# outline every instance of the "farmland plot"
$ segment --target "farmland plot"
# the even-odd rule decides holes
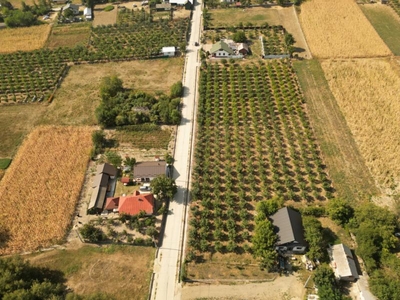
[[[301,24],[307,41],[311,50],[312,54],[319,58],[340,58],[363,57],[385,56],[392,55],[388,47],[387,47],[354,1],[340,0],[336,1],[322,0],[311,0],[302,4],[300,18]]]
[[[398,98],[400,91],[400,80],[399,73],[394,61],[379,59],[360,60],[349,61],[325,61],[321,63],[331,89],[345,117],[349,127],[372,175],[380,187],[400,191],[400,162],[399,158],[400,140],[400,105]]]
[[[20,148],[11,165],[0,183],[0,208],[1,212],[0,223],[2,230],[2,246],[0,250],[0,254],[7,254],[33,250],[51,245],[62,240],[70,223],[82,186],[91,148],[91,129],[87,127],[52,127],[39,127],[30,134]]]
[[[191,256],[209,252],[241,252],[249,250],[256,202],[278,196],[287,200],[304,201],[322,200],[331,197],[331,184],[324,171],[324,166],[309,123],[297,81],[289,61],[273,61],[267,64],[223,67],[217,64],[211,64],[201,73],[198,124],[198,135],[195,155],[194,182],[192,187],[193,201],[191,208],[192,217],[190,221],[189,243]]]

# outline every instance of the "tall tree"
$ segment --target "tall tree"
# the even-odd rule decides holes
[[[260,259],[261,266],[270,269],[274,265],[277,258],[277,253],[274,248],[275,244],[277,240],[277,237],[274,231],[272,223],[268,219],[264,219],[264,220],[257,222],[255,227],[255,231],[254,235],[252,239],[253,247],[253,254],[256,258]]]
[[[172,199],[175,194],[177,191],[177,186],[174,180],[165,176],[166,175],[162,175],[152,180],[151,185],[153,194],[156,195],[159,200],[166,200],[167,198]]]

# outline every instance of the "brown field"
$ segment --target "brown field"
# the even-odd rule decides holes
[[[394,60],[384,59],[361,59],[348,61],[338,61],[330,60],[322,62],[322,66],[331,89],[342,111],[366,164],[375,180],[380,187],[386,189],[400,191],[400,160],[399,156],[400,142],[400,103],[397,98],[400,93],[400,84],[399,67]]]
[[[64,80],[60,88],[56,92],[54,100],[48,107],[40,123],[54,125],[93,125],[97,123],[94,112],[100,102],[99,89],[100,82],[103,77],[115,74],[122,79],[126,88],[136,88],[146,92],[153,93],[157,91],[168,93],[171,86],[182,78],[183,64],[183,58],[174,58],[174,59],[135,61],[118,63],[92,64],[73,66]]]
[[[110,4],[102,4],[100,5],[96,5],[94,12],[95,17],[92,23],[94,27],[102,25],[111,25],[116,23],[117,22],[117,18],[118,10],[116,5],[114,5],[114,9],[110,11],[104,11],[103,9]]]
[[[19,28],[9,28],[1,30],[1,42],[0,53],[8,53],[18,51],[29,51],[38,49],[42,48],[45,44],[48,37],[51,29],[50,25],[45,24],[45,25],[36,26]]]
[[[13,6],[15,8],[21,8],[22,6],[21,2],[23,1],[20,0],[9,0],[9,1]],[[26,0],[25,2],[26,4],[31,6],[33,5],[35,1],[33,0]],[[37,4],[37,1],[36,2]]]
[[[27,138],[20,148],[11,165],[0,183],[0,212],[0,226],[3,231],[4,244],[0,250],[0,254],[7,254],[32,250],[48,246],[62,241],[73,215],[83,182],[91,147],[91,129],[87,127],[60,127],[46,126],[36,128]]]
[[[52,49],[60,47],[74,47],[78,45],[86,46],[88,44],[90,33],[90,23],[86,22],[82,23],[68,25],[58,26],[54,26],[45,47]]]
[[[306,39],[313,55],[320,58],[340,58],[363,57],[386,56],[391,55],[391,51],[384,43],[355,2],[346,0],[331,1],[327,0],[312,0],[304,2],[301,6],[301,13],[299,17]]]
[[[72,288],[73,292],[80,295],[88,296],[98,293],[112,296],[113,299],[140,300],[147,299],[155,249],[148,247],[122,246],[113,245],[104,247],[83,246],[78,249],[56,250],[44,253],[28,256],[28,258],[33,265],[62,271],[65,275],[67,281],[65,284]]]

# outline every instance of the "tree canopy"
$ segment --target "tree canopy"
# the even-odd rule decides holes
[[[247,41],[247,38],[244,31],[238,31],[234,33],[232,37],[233,41],[237,43],[243,43]]]
[[[324,242],[323,235],[323,229],[321,224],[319,220],[312,216],[305,216],[303,218],[304,236],[306,241],[308,242],[309,246],[307,254],[309,258],[313,260],[316,259],[321,259],[325,255],[325,251],[326,246]]]
[[[268,269],[272,268],[277,258],[277,253],[274,246],[277,240],[277,237],[274,231],[272,223],[267,219],[257,222],[255,228],[254,235],[252,239],[253,247],[253,253],[255,257],[260,259],[260,265]]]
[[[314,273],[314,281],[318,289],[318,294],[321,299],[338,300],[342,300],[343,298],[341,294],[336,285],[334,274],[330,266],[326,264],[321,264]]]
[[[156,195],[159,200],[166,200],[167,198],[172,199],[175,194],[176,194],[177,190],[177,186],[174,180],[164,175],[162,175],[152,180],[151,185],[153,194]]]
[[[350,206],[348,202],[340,198],[334,198],[336,199],[331,199],[328,203],[327,208],[327,212],[331,219],[340,225],[343,225],[349,222],[349,220],[353,217],[354,211],[352,207]]]

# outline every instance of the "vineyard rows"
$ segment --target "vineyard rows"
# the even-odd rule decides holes
[[[193,192],[189,237],[189,258],[199,252],[215,251],[224,252],[247,251],[251,249],[251,238],[254,222],[255,205],[257,201],[270,199],[277,196],[286,200],[303,201],[323,200],[332,196],[332,187],[324,168],[305,109],[302,97],[295,74],[288,60],[274,61],[265,64],[241,66],[232,65],[228,67],[217,64],[210,64],[202,70],[199,86],[200,93],[198,119],[198,133],[195,157]]]
[[[42,49],[29,52],[19,52],[0,55],[0,102],[31,102],[47,100],[55,88],[61,81],[68,63],[90,63],[120,60],[142,59],[160,56],[161,48],[165,46],[179,46],[186,43],[185,40],[189,24],[189,19],[180,19],[172,21],[163,20],[150,22],[146,13],[144,21],[139,17],[144,15],[140,12],[125,14],[119,25],[98,27],[92,29],[89,47],[78,46],[73,48],[58,48],[54,50]]]
[[[388,2],[389,4],[400,17],[400,4],[399,0],[389,0]]]

